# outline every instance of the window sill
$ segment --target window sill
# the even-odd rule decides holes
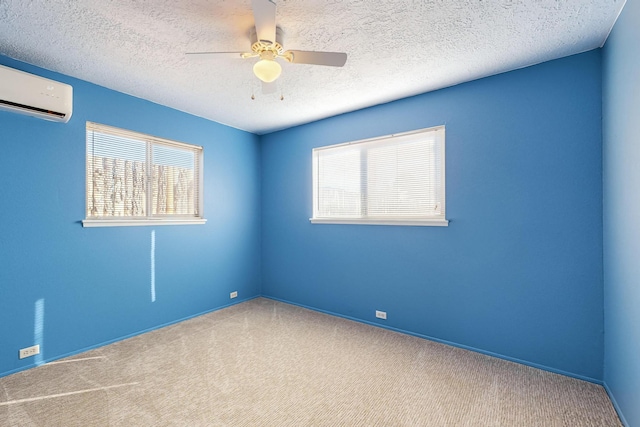
[[[86,219],[82,221],[83,227],[107,227],[130,226],[152,226],[175,225],[201,225],[206,223],[207,219],[139,219],[141,220],[127,219],[122,220],[118,219]]]
[[[449,221],[445,219],[412,220],[395,220],[373,219],[332,219],[310,218],[310,222],[313,224],[346,224],[369,225],[385,225],[408,226],[448,226]]]

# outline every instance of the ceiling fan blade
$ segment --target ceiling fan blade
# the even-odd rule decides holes
[[[347,57],[347,53],[333,52],[298,51],[294,50],[284,52],[283,56],[291,63],[320,65],[342,67],[346,63]]]
[[[244,52],[189,52],[185,54],[191,59],[203,59],[207,60],[216,57],[220,57],[235,58],[239,59],[243,57]]]
[[[265,94],[271,94],[277,92],[277,83],[275,82],[265,83],[267,82],[262,82],[262,93]]]
[[[276,4],[269,0],[252,0],[252,4],[257,38],[260,41],[266,41],[272,43],[272,44],[276,42]]]

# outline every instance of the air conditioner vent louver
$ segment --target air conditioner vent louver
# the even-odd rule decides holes
[[[73,88],[69,85],[6,67],[0,65],[0,110],[9,111],[32,116],[52,121],[67,123],[72,115],[73,97]]]
[[[48,115],[52,115],[61,119],[65,118],[66,114],[58,112],[52,111],[47,110],[31,106],[25,105],[4,100],[0,99],[0,105],[5,105],[3,106],[11,107],[24,110],[28,112],[28,111],[32,111],[42,113]]]

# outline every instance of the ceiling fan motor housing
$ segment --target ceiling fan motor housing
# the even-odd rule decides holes
[[[283,32],[280,27],[276,27],[276,39],[274,44],[269,41],[264,40],[258,40],[256,30],[253,26],[250,33],[251,48],[253,52],[259,54],[265,51],[270,51],[274,52],[275,56],[282,55],[283,51]]]

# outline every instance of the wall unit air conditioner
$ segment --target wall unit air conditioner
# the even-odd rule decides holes
[[[67,123],[71,117],[73,106],[73,88],[69,85],[10,68],[0,65],[0,110],[9,111],[29,115],[47,120]]]

